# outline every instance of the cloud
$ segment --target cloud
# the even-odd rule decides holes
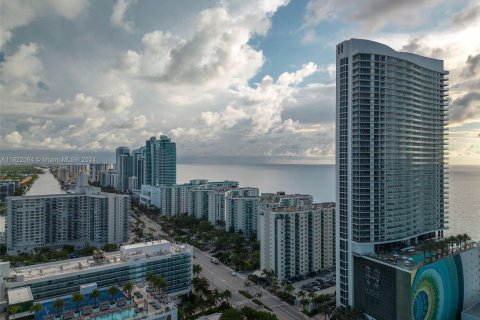
[[[22,143],[23,138],[21,134],[15,130],[4,137],[4,141],[9,144],[11,145],[18,146]]]
[[[26,97],[34,95],[38,88],[43,72],[43,65],[37,56],[40,47],[35,43],[21,44],[13,55],[5,57],[5,61],[1,65],[0,69],[2,73],[1,90],[2,94],[14,97]]]
[[[480,18],[480,4],[477,2],[479,1],[471,0],[468,6],[467,6],[461,10],[456,13],[449,19],[452,24],[459,27],[464,27],[470,24],[478,22]]]
[[[141,51],[127,51],[124,57],[119,58],[116,64],[118,70],[127,70],[131,74],[153,83],[170,86],[183,86],[188,92],[193,87],[201,87],[203,91],[210,89],[226,88],[243,84],[255,75],[264,63],[264,57],[262,52],[253,48],[249,43],[253,35],[265,35],[270,27],[270,16],[281,6],[286,5],[288,1],[281,1],[261,1],[253,5],[239,1],[221,2],[218,6],[201,11],[196,18],[195,25],[195,31],[187,37],[182,37],[165,30],[157,30],[144,34],[142,41],[143,47]]]
[[[424,12],[433,8],[438,4],[439,0],[405,0],[401,1],[391,0],[361,0],[353,2],[345,0],[310,0],[307,5],[307,11],[304,18],[306,27],[314,26],[325,21],[334,21],[338,20],[345,21],[352,21],[360,25],[364,30],[369,32],[380,29],[386,26],[392,26],[412,27],[424,22],[423,15],[418,14],[418,12]]]
[[[477,75],[480,70],[480,54],[479,52],[476,56],[469,55],[466,62],[466,65],[463,71],[463,75],[467,77],[472,77]]]
[[[450,107],[449,118],[451,123],[480,122],[480,92],[470,92],[454,100],[453,101]]]
[[[133,33],[134,29],[134,23],[125,19],[125,15],[128,7],[136,2],[136,0],[117,0],[113,8],[113,12],[110,18],[110,21],[113,26],[118,27],[129,33]]]
[[[131,99],[130,93],[126,92],[125,93],[121,93],[113,95],[110,95],[102,97],[98,105],[98,108],[104,111],[110,112],[119,113],[123,111],[132,106],[133,102],[132,97]]]
[[[88,5],[88,0],[50,0],[36,1],[14,0],[3,0],[1,5],[0,16],[0,50],[11,38],[13,33],[12,32],[15,28],[26,25],[38,18],[50,15],[58,15],[68,19],[73,19],[82,13]]]

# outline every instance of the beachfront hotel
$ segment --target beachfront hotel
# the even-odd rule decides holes
[[[107,289],[112,286],[122,287],[127,282],[134,283],[141,287],[145,284],[145,278],[150,274],[158,275],[167,281],[168,285],[163,292],[171,296],[188,293],[191,289],[193,252],[191,246],[175,244],[162,240],[121,246],[120,251],[109,253],[97,252],[92,256],[17,268],[11,267],[9,262],[0,263],[0,306],[6,307],[12,304],[8,297],[14,299],[16,290],[20,290],[21,296],[32,302],[42,301],[47,304],[60,297],[66,299],[76,292],[88,291],[92,288],[100,288]]]

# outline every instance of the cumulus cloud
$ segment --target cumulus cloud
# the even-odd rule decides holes
[[[463,71],[463,75],[467,77],[480,76],[479,72],[480,70],[480,53],[477,53],[479,54],[473,56],[469,55],[466,62],[466,65]]]
[[[14,131],[8,134],[4,137],[4,141],[9,144],[15,146],[17,146],[21,144],[23,139],[22,135],[18,132],[16,131]]]
[[[452,123],[467,122],[480,122],[480,92],[470,92],[452,101],[450,108],[449,118]]]
[[[40,47],[35,43],[21,44],[14,54],[5,57],[5,61],[1,65],[0,70],[2,74],[1,86],[3,95],[15,97],[26,97],[34,95],[38,88],[43,72],[43,65],[37,55]]]
[[[182,86],[200,86],[207,89],[233,86],[245,83],[257,73],[264,61],[263,53],[250,45],[249,41],[253,35],[264,35],[270,27],[270,17],[281,5],[286,5],[288,1],[265,1],[257,2],[255,6],[242,2],[221,2],[219,6],[201,11],[196,18],[196,28],[194,33],[188,37],[184,38],[165,30],[155,30],[144,35],[142,40],[143,48],[141,52],[133,51],[127,51],[124,57],[119,58],[116,64],[117,69],[122,69],[139,76],[148,81],[165,85]]]
[[[126,92],[127,93],[121,93],[113,95],[109,95],[102,97],[98,104],[98,108],[104,111],[111,112],[119,113],[123,111],[132,106],[133,102],[130,93]]]
[[[14,0],[3,0],[0,12],[0,49],[11,39],[14,29],[21,26],[27,25],[36,19],[40,17],[51,15],[58,15],[68,19],[72,19],[76,17],[84,11],[88,4],[88,0],[52,0],[36,1]]]
[[[113,26],[118,27],[129,33],[133,33],[134,29],[134,23],[131,21],[125,19],[125,15],[128,7],[136,2],[136,0],[118,0],[113,7],[113,11],[111,16],[110,21]]]

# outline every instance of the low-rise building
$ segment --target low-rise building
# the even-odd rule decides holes
[[[0,263],[0,306],[6,307],[8,303],[7,299],[8,293],[27,288],[31,295],[31,300],[40,301],[51,301],[60,297],[64,298],[83,290],[95,288],[108,288],[112,286],[122,287],[126,282],[143,284],[147,275],[154,274],[165,279],[168,285],[164,290],[167,295],[174,296],[190,292],[192,276],[192,246],[176,244],[163,240],[121,246],[120,251],[109,253],[98,251],[93,256],[30,266],[26,267],[11,268],[8,262]],[[154,309],[154,305],[145,307]],[[173,304],[169,309],[176,308]]]

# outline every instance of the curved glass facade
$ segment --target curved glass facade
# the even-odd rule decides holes
[[[337,242],[337,288],[339,304],[352,304],[353,276],[352,253],[363,254],[373,252],[376,247],[400,241],[418,240],[423,237],[431,237],[445,229],[448,199],[447,141],[448,73],[443,68],[443,61],[408,53],[398,52],[382,44],[366,40],[353,39],[337,44],[337,154]]]

